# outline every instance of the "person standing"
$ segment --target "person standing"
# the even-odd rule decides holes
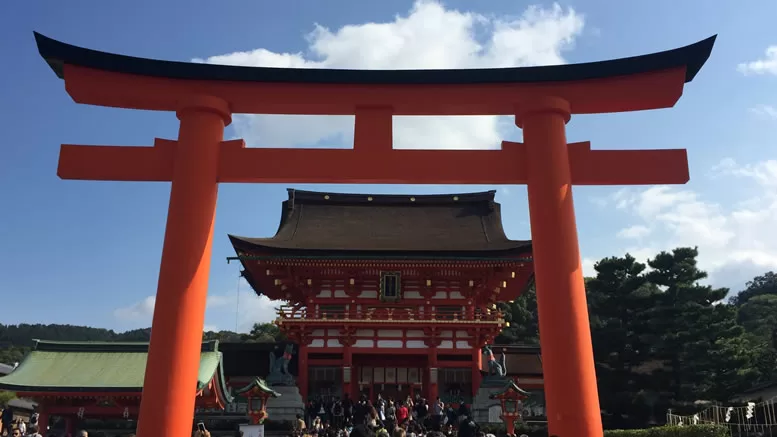
[[[336,429],[342,429],[345,423],[344,416],[344,411],[343,402],[339,399],[337,399],[334,404],[332,411],[333,419],[333,423]]]
[[[434,431],[440,431],[443,419],[444,410],[445,406],[443,402],[441,401],[440,397],[437,397],[433,405],[433,414],[432,423]]]
[[[389,399],[386,409],[385,414],[386,418],[385,423],[386,421],[386,429],[390,435],[393,434],[394,430],[397,425],[397,411],[393,400]]]
[[[295,431],[299,432],[301,436],[303,433],[305,429],[306,431],[306,423],[301,416],[301,415],[297,414],[296,417],[296,422]]]
[[[397,425],[402,425],[407,421],[409,413],[408,409],[405,405],[405,404],[400,401],[399,403],[399,407],[397,409],[396,415],[397,421]]]
[[[10,406],[6,406],[6,408],[2,410],[2,414],[0,416],[0,420],[2,423],[2,429],[0,429],[0,434],[7,435],[12,435],[14,418],[14,414],[12,409]]]

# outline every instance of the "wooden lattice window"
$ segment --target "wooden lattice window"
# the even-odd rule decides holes
[[[382,301],[393,302],[399,301],[401,298],[401,276],[400,272],[382,272],[380,282],[380,297]]]

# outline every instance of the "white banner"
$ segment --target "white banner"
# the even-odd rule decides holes
[[[242,424],[238,427],[243,433],[243,437],[264,437],[264,425],[258,425]]]

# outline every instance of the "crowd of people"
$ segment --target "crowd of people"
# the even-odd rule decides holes
[[[463,402],[456,406],[444,403],[438,398],[431,402],[419,396],[398,400],[386,398],[379,394],[374,402],[364,397],[355,402],[346,395],[341,399],[335,398],[325,401],[321,400],[308,402],[304,417],[299,414],[291,437],[494,437],[480,432],[480,428],[471,416],[470,410]],[[28,422],[14,416],[11,408],[6,408],[0,417],[0,437],[43,437],[38,431],[38,413],[33,413]],[[210,432],[199,430],[194,433],[195,437],[210,437]],[[87,431],[78,431],[74,437],[88,437]]]
[[[328,401],[321,400],[308,402],[304,417],[298,415],[294,433],[295,437],[441,437],[449,436],[468,437],[484,437],[464,402],[456,408],[451,404],[446,404],[438,398],[431,402],[419,396],[413,398],[409,396],[403,400],[386,399],[380,393],[374,403],[364,396],[355,402],[346,395],[341,399],[335,398]]]
[[[30,416],[29,420],[27,421],[20,417],[16,417],[12,408],[10,407],[5,407],[0,414],[0,436],[5,437],[42,437],[40,433],[38,433],[38,418],[39,416],[37,412],[33,412]]]

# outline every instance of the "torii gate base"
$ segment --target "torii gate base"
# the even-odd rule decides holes
[[[36,35],[39,51],[60,77],[64,77],[69,94],[79,103],[129,108],[176,111],[181,124],[177,141],[156,140],[154,147],[62,146],[58,175],[64,179],[146,181],[173,181],[138,429],[139,437],[183,437],[191,434],[194,409],[191,384],[197,380],[218,186],[220,182],[527,184],[528,189],[549,433],[559,437],[599,437],[603,435],[572,195],[572,185],[686,183],[689,177],[685,150],[591,151],[588,143],[566,144],[565,126],[573,113],[599,113],[672,107],[710,54],[715,37],[674,51],[598,63],[528,69],[426,71],[344,71],[244,68],[147,60],[86,50]],[[241,140],[223,142],[223,132],[233,112],[259,113],[356,114],[354,150],[246,149]],[[471,115],[475,114],[516,115],[516,124],[524,130],[524,144],[504,142],[502,150],[480,151],[392,150],[392,115]]]

